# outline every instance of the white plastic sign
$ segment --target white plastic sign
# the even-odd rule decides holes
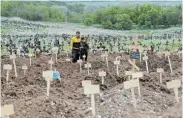
[[[102,76],[106,76],[106,72],[105,71],[101,71],[100,73],[99,71],[99,76],[102,77]]]
[[[99,85],[89,85],[85,87],[84,90],[84,94],[95,94],[100,93]]]
[[[3,116],[9,117],[9,116],[14,114],[15,112],[14,113],[14,108],[13,104],[8,104],[10,105],[5,105],[2,107],[1,108],[1,116],[2,116],[5,117]]]
[[[8,64],[4,64],[6,65],[3,65],[3,69],[6,70],[12,70],[12,65]]]

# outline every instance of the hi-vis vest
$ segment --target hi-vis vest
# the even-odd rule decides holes
[[[72,38],[70,43],[70,47],[71,51],[73,49],[79,49],[80,47],[80,40],[81,42],[80,38],[77,38],[76,36]]]

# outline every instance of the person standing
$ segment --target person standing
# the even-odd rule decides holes
[[[72,61],[73,63],[77,62],[78,59],[79,61],[80,51],[80,41],[81,41],[80,37],[80,33],[78,30],[76,33],[76,37],[75,35],[71,40],[70,44],[70,48],[72,52]]]

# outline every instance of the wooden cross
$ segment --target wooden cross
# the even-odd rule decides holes
[[[104,77],[106,76],[106,72],[102,70],[102,71],[99,72],[99,76],[102,77],[102,86],[104,83]]]
[[[12,70],[12,65],[8,64],[4,64],[6,65],[3,65],[3,69],[6,70],[7,70],[6,82],[8,83],[9,77],[9,71]]]
[[[181,86],[181,82],[178,78],[177,80],[173,80],[169,82],[167,82],[167,88],[170,89],[174,89],[175,98],[177,102],[179,102],[178,93],[178,88],[182,87]]]
[[[164,69],[162,68],[157,68],[157,72],[160,73],[160,83],[162,83],[162,73],[164,73]]]
[[[98,93],[100,93],[99,85],[87,85],[89,86],[85,86],[84,89],[84,94],[88,94],[91,95],[91,102],[92,112],[93,116],[96,116],[95,105],[95,96],[94,95]]]
[[[133,66],[132,72],[133,71],[134,73],[135,69],[139,71],[141,69],[137,66],[135,65],[137,64],[133,63],[129,58],[128,62]]]

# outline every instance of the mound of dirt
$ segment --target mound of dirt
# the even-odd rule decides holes
[[[6,72],[1,68],[2,72],[1,85],[1,99],[2,105],[7,104],[14,104],[15,114],[10,117],[13,118],[83,118],[91,116],[90,105],[90,98],[89,98],[83,94],[82,80],[92,80],[92,84],[100,84],[100,90],[101,94],[96,95],[96,113],[103,118],[158,118],[160,115],[163,118],[181,118],[181,104],[175,102],[173,90],[167,89],[166,82],[175,79],[180,79],[182,75],[181,68],[181,59],[176,55],[170,57],[172,63],[173,73],[171,76],[168,59],[163,57],[161,59],[156,56],[149,56],[148,64],[150,73],[146,74],[146,68],[144,60],[141,62],[137,61],[137,65],[144,73],[144,77],[140,78],[141,94],[140,98],[136,89],[135,90],[135,94],[137,101],[137,108],[134,110],[132,103],[131,91],[123,89],[123,82],[127,80],[124,72],[131,69],[131,65],[128,63],[129,55],[114,53],[109,55],[109,67],[107,68],[106,64],[99,55],[90,54],[88,60],[91,64],[90,75],[87,75],[87,70],[82,66],[83,73],[79,73],[79,64],[75,63],[65,62],[65,57],[59,55],[57,63],[54,63],[53,68],[60,72],[62,80],[55,80],[51,83],[50,94],[49,98],[46,95],[46,82],[42,75],[42,71],[47,70],[51,67],[48,63],[52,56],[46,56],[42,55],[38,58],[32,58],[32,66],[29,66],[29,58],[17,57],[16,62],[18,75],[17,79],[14,75],[14,70],[10,71],[9,83],[6,82]],[[118,55],[122,56],[121,63],[119,67],[120,76],[116,76],[116,68],[113,62]],[[156,71],[156,68],[164,68],[165,72],[163,75],[163,83],[159,84],[159,75]],[[101,79],[98,75],[98,71],[105,70],[107,74],[105,78],[104,85],[101,85]],[[2,57],[2,64],[13,64],[12,60],[7,57]],[[28,69],[25,76],[21,67],[24,64],[28,65]],[[181,96],[182,92],[180,87],[179,92],[179,96]]]

